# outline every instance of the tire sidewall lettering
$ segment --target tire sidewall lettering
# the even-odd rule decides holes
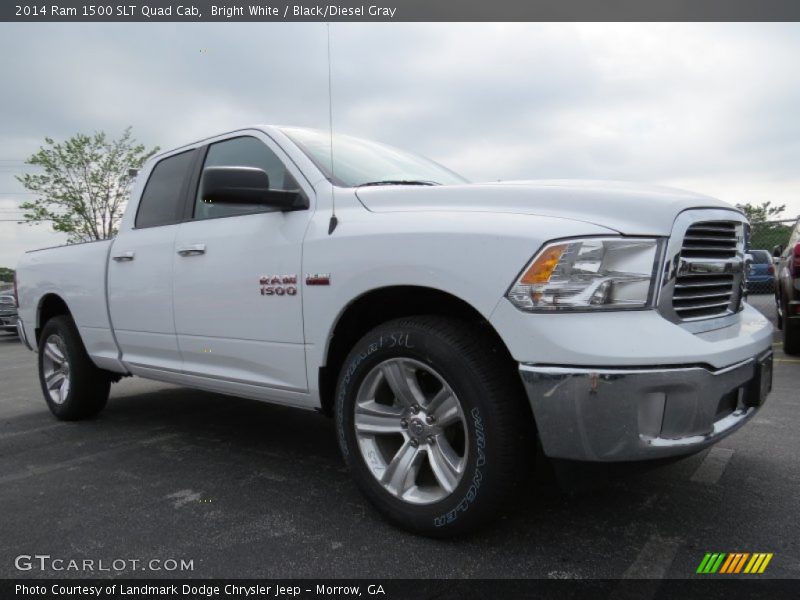
[[[363,362],[377,351],[384,349],[404,348],[409,349],[416,348],[410,341],[410,332],[392,332],[381,336],[378,340],[370,343],[365,351],[361,352],[347,364],[347,369],[340,383],[336,403],[336,416],[338,424],[338,435],[341,451],[346,458],[350,455],[349,448],[345,436],[346,429],[345,416],[345,406],[346,398],[353,376]]]
[[[455,522],[461,514],[465,513],[476,500],[483,478],[483,473],[481,469],[486,464],[486,455],[485,450],[486,442],[486,438],[480,411],[476,406],[469,412],[472,418],[475,440],[476,459],[473,476],[469,487],[454,508],[443,514],[433,519],[434,527],[440,527]]]

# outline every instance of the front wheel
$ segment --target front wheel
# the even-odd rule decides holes
[[[468,532],[499,514],[515,487],[527,477],[532,457],[532,419],[522,391],[519,376],[505,352],[480,328],[464,322],[436,317],[414,317],[389,322],[371,331],[357,343],[343,365],[337,389],[336,421],[339,444],[350,472],[366,497],[395,524],[419,533],[440,537]]]
[[[53,415],[62,420],[77,420],[92,417],[101,411],[106,404],[110,388],[110,379],[107,373],[95,366],[86,352],[75,324],[69,316],[61,315],[48,320],[42,330],[39,342],[38,362],[40,383],[46,401]]]

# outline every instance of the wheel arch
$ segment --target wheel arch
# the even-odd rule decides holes
[[[348,353],[355,343],[369,331],[382,323],[398,318],[419,315],[436,315],[459,319],[481,327],[494,340],[495,346],[512,365],[514,361],[507,347],[498,333],[488,320],[470,303],[448,292],[430,287],[414,285],[395,285],[373,289],[353,299],[341,312],[332,327],[323,365],[319,370],[319,390],[322,413],[332,416],[336,384],[340,369]]]
[[[39,301],[36,314],[35,333],[35,340],[37,347],[39,340],[41,331],[47,322],[54,317],[61,315],[73,316],[65,300],[59,295],[55,293],[46,293]]]

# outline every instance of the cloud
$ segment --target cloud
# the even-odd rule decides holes
[[[390,24],[332,24],[334,128],[422,152],[474,180],[578,177],[645,181],[683,186],[733,202],[772,200],[789,205],[788,216],[800,213],[797,167],[800,149],[800,72],[795,68],[800,52],[800,26],[791,24]],[[21,159],[31,154],[46,136],[62,139],[80,131],[104,130],[115,136],[130,124],[141,142],[168,148],[211,134],[257,122],[328,127],[328,93],[325,24],[291,24],[44,24],[0,23],[1,76],[6,92],[0,98],[0,159]],[[46,230],[0,222],[0,265],[14,264],[23,250],[62,239]],[[12,214],[17,185],[11,168],[0,168],[0,214]]]

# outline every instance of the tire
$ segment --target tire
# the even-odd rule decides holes
[[[515,490],[531,473],[535,451],[533,421],[515,364],[480,327],[461,321],[438,317],[409,317],[388,322],[370,331],[353,348],[342,367],[337,385],[335,413],[338,440],[346,465],[364,495],[391,522],[414,532],[434,537],[446,537],[468,533],[502,514]]]
[[[796,318],[791,319],[784,317],[783,336],[783,350],[786,355],[800,355],[800,319]],[[784,316],[788,312],[785,306],[784,308]]]
[[[60,315],[48,320],[42,330],[39,341],[38,366],[40,383],[44,397],[53,415],[59,419],[68,421],[84,419],[95,416],[105,407],[108,397],[111,383],[108,373],[96,367],[87,354],[75,324],[69,316]]]

